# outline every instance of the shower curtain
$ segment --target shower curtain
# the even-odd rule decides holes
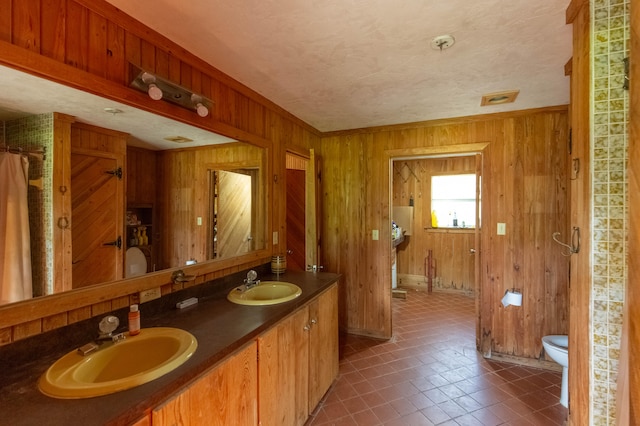
[[[27,299],[32,297],[32,283],[28,205],[27,193],[28,189],[28,160],[26,156],[7,152],[0,152],[0,304],[8,303]]]

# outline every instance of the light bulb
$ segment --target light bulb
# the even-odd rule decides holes
[[[202,117],[206,117],[209,113],[209,111],[207,107],[201,103],[198,103],[196,106],[196,110],[199,116]]]
[[[148,85],[148,94],[152,100],[158,100],[162,99],[163,95],[162,91],[156,84],[152,83]]]

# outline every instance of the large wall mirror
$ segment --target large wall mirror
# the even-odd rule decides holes
[[[39,297],[192,264],[225,260],[267,248],[267,152],[265,148],[236,140],[8,68],[0,66],[0,155],[7,157],[8,150],[28,165],[26,208],[29,212],[30,238],[22,236],[0,246],[2,258],[1,283],[20,283],[16,288],[2,288],[2,306],[32,297]],[[64,249],[71,251],[69,265],[75,272],[63,280],[57,258],[62,247],[53,247],[49,233],[65,229],[73,235]],[[68,191],[73,199],[71,216],[66,218],[50,195],[56,192]],[[54,187],[52,175],[69,172],[71,179],[70,188]],[[71,123],[71,134],[61,136],[57,122],[61,118]],[[0,225],[6,242],[7,232],[18,228],[12,219]],[[117,236],[103,235],[104,223],[110,220]],[[68,138],[72,146],[67,153],[61,153],[61,138]],[[0,177],[0,187],[15,189],[6,178]],[[116,153],[102,153],[97,147],[107,147]],[[23,285],[28,274],[31,281],[30,289]],[[117,153],[118,141],[124,141],[125,146]],[[98,197],[99,191],[112,191]],[[107,271],[104,276],[97,273],[100,269]],[[122,180],[118,176],[118,169],[122,169]]]

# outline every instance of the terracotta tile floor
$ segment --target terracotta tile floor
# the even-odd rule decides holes
[[[518,426],[539,425],[563,425],[568,411],[559,404],[561,373],[484,359],[475,349],[474,299],[460,295],[409,291],[406,299],[393,299],[393,316],[394,336],[389,342],[348,335],[341,336],[340,370],[338,378],[308,422],[307,426],[334,425],[387,425],[400,426],[423,425],[509,425]]]

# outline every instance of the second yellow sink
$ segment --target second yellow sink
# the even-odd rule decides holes
[[[235,288],[229,292],[227,297],[229,301],[237,304],[262,306],[267,305],[272,305],[286,302],[294,299],[301,295],[302,291],[297,285],[291,283],[278,281],[263,281],[257,285],[248,289],[244,289],[241,287]]]
[[[137,336],[126,335],[126,340],[113,344],[105,344],[96,351],[84,356],[75,350],[63,356],[48,369],[39,380],[39,389],[46,395],[58,398],[86,398],[109,394],[131,388],[151,381],[175,369],[191,357],[197,348],[197,340],[191,333],[180,329],[164,327],[142,329]]]

